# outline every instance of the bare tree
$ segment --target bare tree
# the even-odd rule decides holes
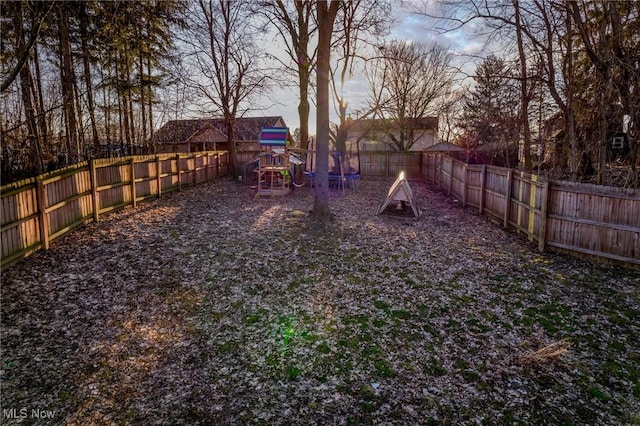
[[[428,45],[416,42],[395,41],[384,46],[384,56],[376,61],[374,71],[369,75],[370,93],[370,105],[375,111],[376,116],[393,122],[393,131],[390,127],[387,132],[393,143],[393,148],[400,151],[409,150],[421,135],[417,131],[417,121],[436,112],[438,101],[449,92],[452,83],[453,71],[450,65],[451,58],[445,47],[436,44]]]
[[[525,169],[529,170],[532,168],[531,151],[531,133],[529,119],[529,106],[532,94],[529,89],[529,78],[527,74],[527,58],[523,39],[522,30],[523,23],[520,13],[520,5],[518,0],[511,0],[515,11],[514,15],[520,70],[520,89],[521,105],[520,109],[519,120],[522,131]]]
[[[316,156],[317,160],[316,169],[316,175],[314,191],[314,203],[311,216],[318,224],[328,225],[332,218],[329,206],[329,192],[328,169],[330,123],[329,116],[329,102],[330,92],[329,88],[331,41],[335,19],[342,2],[338,0],[331,0],[325,1],[319,0],[315,3],[317,8],[318,40],[317,81]]]
[[[276,0],[260,1],[255,5],[254,11],[266,17],[269,24],[272,24],[284,45],[291,62],[281,64],[287,70],[297,77],[298,93],[299,97],[298,112],[300,123],[300,143],[305,147],[309,137],[309,122],[310,106],[309,97],[312,75],[316,60],[317,47],[313,47],[311,43],[317,31],[317,26],[313,16],[315,9],[315,2],[300,0],[288,1]]]
[[[75,100],[75,91],[76,79],[74,69],[74,65],[71,48],[71,39],[69,25],[69,10],[66,3],[62,2],[57,5],[59,31],[60,62],[61,82],[63,101],[63,108],[65,123],[67,150],[71,157],[70,162],[74,163],[78,161],[80,153],[80,149],[76,111]]]
[[[335,147],[340,151],[345,151],[349,128],[349,124],[347,120],[348,101],[345,96],[344,88],[349,78],[353,75],[354,67],[358,62],[365,63],[372,58],[363,57],[363,52],[368,47],[374,47],[379,45],[381,36],[387,34],[390,21],[390,4],[384,0],[354,0],[345,2],[336,19],[338,23],[334,36],[333,47],[336,57],[331,72],[331,86],[334,98],[334,105],[338,115],[339,123],[334,127],[332,137]],[[371,112],[362,114],[366,117]]]
[[[640,17],[640,9],[637,5],[613,2],[593,2],[575,1],[568,4],[570,14],[577,31],[582,48],[595,72],[596,87],[601,89],[597,91],[601,98],[596,106],[598,112],[590,117],[597,117],[598,125],[597,129],[598,137],[593,144],[592,152],[597,166],[597,183],[601,184],[605,183],[605,173],[610,134],[616,122],[622,121],[614,111],[614,104],[619,102],[622,110],[628,115],[632,124],[629,134],[632,154],[631,161],[632,181],[638,181],[636,170],[637,156],[635,140],[640,122],[637,111],[637,89],[640,79],[636,60],[630,58],[639,53],[637,31],[634,38],[630,33],[625,34],[623,28],[629,24],[634,25]]]
[[[195,88],[212,109],[222,115],[225,121],[230,154],[234,173],[240,172],[235,143],[235,120],[243,114],[254,96],[266,88],[268,77],[260,67],[259,56],[254,44],[255,30],[250,24],[250,10],[246,1],[211,0],[199,0],[188,16],[190,32],[189,42],[191,46],[187,59],[194,68],[196,74],[194,78],[187,77],[191,86]]]
[[[46,5],[43,1],[34,3],[35,12],[31,20],[32,26],[29,32],[28,40],[25,42],[21,35],[21,47],[16,49],[15,56],[17,60],[16,62],[7,74],[3,76],[2,82],[0,85],[0,92],[5,92],[16,78],[27,62],[32,48],[35,44],[39,35],[41,26],[47,17],[53,6],[53,4]],[[18,6],[11,11],[16,14],[18,10],[21,11],[21,7]],[[2,5],[4,15],[6,12],[7,5]],[[22,31],[22,27],[18,30]]]

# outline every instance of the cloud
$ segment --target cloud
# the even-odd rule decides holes
[[[386,40],[405,40],[410,42],[437,43],[447,47],[454,56],[455,65],[468,74],[472,72],[475,67],[475,57],[482,51],[485,46],[484,40],[476,35],[480,23],[473,22],[461,28],[454,30],[444,30],[448,22],[426,15],[438,16],[438,3],[434,0],[406,0],[395,3],[392,11],[394,23]],[[271,100],[265,101],[267,108],[262,112],[257,112],[252,115],[281,115],[292,130],[299,127],[299,119],[297,109],[299,100],[298,89],[294,87],[281,87],[270,94]],[[364,108],[367,100],[369,88],[363,70],[363,66],[359,65],[350,79],[346,83],[344,89],[344,95],[348,102],[349,106],[348,112],[353,114],[355,110]],[[264,42],[266,51],[282,57],[283,48],[277,37]],[[316,112],[313,99],[310,98],[311,106],[309,125],[310,133],[314,135],[316,127]],[[330,106],[331,121],[336,122],[338,118],[334,107]]]

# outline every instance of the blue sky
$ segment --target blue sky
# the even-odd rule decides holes
[[[474,69],[474,64],[469,58],[477,54],[483,49],[484,43],[473,35],[475,25],[469,25],[455,31],[443,33],[441,30],[444,24],[432,18],[412,13],[412,11],[431,7],[431,1],[406,1],[393,4],[393,14],[396,19],[386,40],[398,39],[431,43],[436,42],[449,48],[455,59],[456,65],[462,67],[465,72],[469,73]],[[282,115],[292,131],[300,125],[297,110],[298,101],[297,94],[297,88],[280,89],[270,95],[277,103],[268,106],[264,115]],[[368,88],[366,80],[362,73],[357,73],[346,85],[345,92],[349,101],[350,111],[363,105],[366,100]],[[310,133],[315,133],[315,109],[312,104],[312,109],[309,122]],[[331,108],[332,121],[336,121],[337,115]]]

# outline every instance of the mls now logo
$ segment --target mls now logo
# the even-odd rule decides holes
[[[15,408],[7,409],[2,409],[2,417],[5,419],[24,419],[28,417],[35,419],[51,419],[55,417],[55,411],[51,410],[33,409],[29,410],[25,407],[19,409]]]
[[[14,408],[8,409],[3,409],[2,412],[2,417],[6,419],[22,419],[27,418],[28,412],[27,408],[22,408],[18,409]]]

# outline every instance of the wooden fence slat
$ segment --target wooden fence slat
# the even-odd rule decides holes
[[[486,173],[487,169],[486,165],[483,164],[482,166],[480,178],[480,198],[479,213],[482,214],[484,213],[484,206],[486,187]]]
[[[161,167],[160,157],[156,154],[155,161],[156,168],[157,188],[157,198],[161,197],[162,190]]]
[[[135,158],[131,158],[130,162],[130,166],[131,192],[131,201],[133,208],[137,207],[136,194],[136,184],[135,163]]]
[[[544,252],[546,237],[546,232],[548,211],[549,186],[550,186],[548,181],[543,183],[541,201],[540,227],[538,237],[538,249],[540,252]]]
[[[182,187],[181,176],[180,154],[176,154],[176,158],[177,178],[177,183],[178,191],[181,191]]]
[[[640,264],[640,199],[640,192],[636,189],[611,188],[565,181],[549,181],[527,173],[499,167],[483,165],[473,171],[470,166],[439,153],[424,153],[422,175],[426,180],[448,194],[452,194],[466,204],[472,205],[471,188],[476,195],[479,213],[500,219],[504,227],[513,227],[520,233],[526,234],[529,240],[536,241],[539,250],[544,251],[547,247],[569,251],[577,255],[584,254],[619,261],[631,266]],[[466,167],[466,172],[459,173],[460,167]]]
[[[41,179],[37,179],[37,190],[36,194],[37,198],[37,205],[39,216],[39,225],[40,239],[42,246],[45,250],[49,248],[49,228],[47,222],[47,216],[46,212],[47,204],[47,200],[44,183]]]
[[[468,165],[465,163],[463,167],[463,195],[462,204],[465,208],[467,204],[468,179]]]
[[[198,158],[196,154],[193,154],[193,165],[194,163],[193,170],[193,185],[196,186],[197,184],[197,169],[198,171],[197,162],[197,158]]]
[[[506,201],[504,214],[503,227],[508,228],[510,219],[511,209],[512,187],[513,181],[513,170],[509,170],[507,173],[506,192]]]

